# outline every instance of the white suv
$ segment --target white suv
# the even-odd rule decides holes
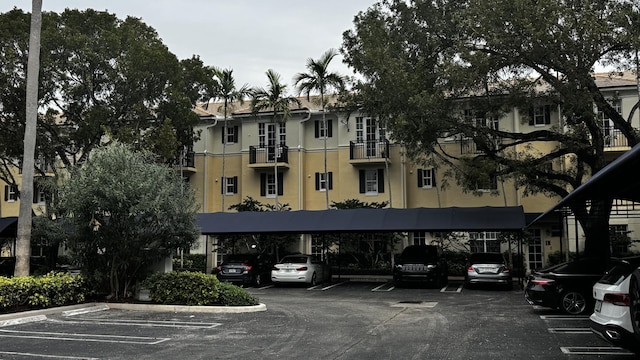
[[[593,296],[596,301],[594,313],[590,317],[592,331],[612,344],[635,351],[640,352],[640,257],[632,257],[615,260],[611,269],[593,286]]]

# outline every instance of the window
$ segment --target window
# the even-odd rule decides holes
[[[326,129],[324,126],[325,122],[321,120],[316,120],[315,123],[315,138],[331,138],[332,136],[332,120],[330,119],[326,119]]]
[[[229,195],[235,194],[238,193],[237,185],[238,181],[238,176],[233,176],[235,177],[223,177],[222,180],[222,194]]]
[[[376,195],[380,193],[384,193],[384,169],[374,169],[370,170],[359,170],[359,177],[360,193],[368,195]]]
[[[311,241],[311,254],[314,260],[320,261],[324,261],[326,256],[325,246],[324,243],[323,238],[325,238],[321,235],[313,235]]]
[[[542,242],[542,237],[540,229],[531,229],[533,234],[532,238],[529,242],[528,247],[528,257],[529,269],[532,270],[539,269],[543,267]]]
[[[536,106],[531,108],[529,112],[530,118],[529,125],[538,126],[542,126],[551,124],[551,118],[550,114],[551,110],[551,105],[545,105],[543,106]]]
[[[261,191],[260,195],[269,198],[275,198],[276,194],[276,190],[278,196],[284,195],[283,194],[284,185],[283,180],[283,173],[278,173],[277,182],[277,187],[276,184],[276,178],[273,173],[262,173],[261,178],[260,191]]]
[[[413,235],[413,244],[416,245],[426,245],[426,232],[422,231],[420,232],[414,232]]]
[[[490,191],[497,190],[497,175],[494,173],[490,173],[492,174],[487,174],[487,176],[483,177],[476,182],[476,191]]]
[[[5,185],[5,193],[4,200],[8,202],[13,202],[17,201],[18,197],[18,189],[16,185]]]
[[[418,169],[417,171],[418,187],[421,188],[431,188],[436,185],[435,184],[435,171],[432,167],[431,169]]]
[[[359,143],[363,143],[364,141],[364,125],[363,118],[361,117],[357,117],[356,120],[356,142]]]
[[[222,142],[225,143],[230,144],[237,143],[238,141],[238,126],[226,126],[228,127],[223,127],[222,136]],[[225,130],[223,129],[226,129],[226,133],[225,135]],[[264,132],[264,129],[261,130]]]
[[[621,143],[617,140],[622,140],[624,137],[611,119],[602,111],[598,110],[597,118],[601,121],[605,143],[606,146],[614,146],[627,145]],[[622,113],[621,103],[620,99],[616,99],[609,101],[611,105],[616,111],[619,115]]]
[[[628,225],[624,224],[618,224],[614,225],[609,225],[609,232],[611,248],[611,252],[613,256],[620,256],[624,255],[629,252],[629,248],[632,242],[629,236]]]
[[[469,234],[470,238],[470,243],[471,253],[500,252],[500,243],[498,240],[498,232],[473,232]]]
[[[327,175],[326,173],[328,179],[325,179],[325,173],[323,172],[316,172],[315,175],[315,189],[318,191],[326,191],[327,187],[329,190],[333,189],[333,179],[332,172],[327,172]]]
[[[45,192],[36,186],[34,186],[33,201],[34,204],[42,205],[46,204],[46,196]]]

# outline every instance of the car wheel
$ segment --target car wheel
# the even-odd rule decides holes
[[[579,315],[584,313],[587,309],[587,301],[583,294],[579,292],[575,291],[567,291],[562,294],[560,300],[560,307],[562,311],[568,314],[573,315]]]
[[[636,340],[640,343],[640,271],[636,270],[632,276],[631,276],[629,288],[630,304],[630,315],[633,328]]]
[[[310,280],[310,285],[313,286],[317,285],[317,279],[315,271],[312,275],[311,282]]]

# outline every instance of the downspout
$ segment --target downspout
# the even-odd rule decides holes
[[[299,125],[299,133],[298,156],[298,200],[298,210],[302,210],[302,185],[304,176],[303,172],[302,159],[302,152],[304,148],[304,141],[303,123],[309,120],[311,117],[312,110],[306,108],[307,112],[307,116],[301,119]]]

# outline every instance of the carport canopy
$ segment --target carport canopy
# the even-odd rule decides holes
[[[511,207],[468,207],[394,209],[396,208],[374,209],[342,209],[256,212],[222,212],[198,214],[197,223],[203,235],[274,233],[285,233],[390,232],[427,231],[521,231],[526,225],[524,212],[521,205]]]
[[[602,169],[584,183],[558,202],[555,206],[545,212],[532,221],[528,226],[532,225],[552,212],[563,207],[569,206],[573,203],[601,199],[616,199],[640,202],[640,179],[635,175],[640,166],[640,144],[638,144]]]

